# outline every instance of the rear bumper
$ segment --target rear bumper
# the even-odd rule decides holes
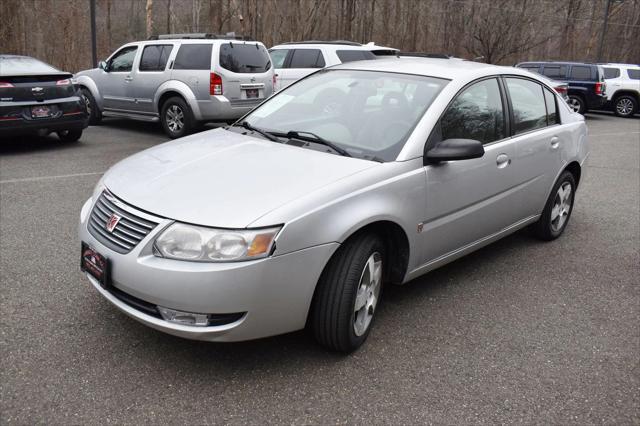
[[[194,115],[195,119],[199,121],[225,121],[236,120],[249,112],[265,100],[264,98],[253,99],[249,100],[230,100],[223,96],[213,96],[209,100],[190,100],[189,103]]]
[[[3,102],[0,106],[0,136],[11,136],[41,133],[41,132],[48,133],[63,130],[68,130],[83,129],[87,127],[89,118],[86,112],[85,107],[80,98],[67,98],[62,102],[48,101],[41,103],[9,103]],[[33,118],[31,115],[31,108],[35,106],[42,106],[47,105],[52,110],[52,116],[45,118]]]

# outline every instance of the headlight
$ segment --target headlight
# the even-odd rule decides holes
[[[161,233],[154,242],[154,254],[159,257],[183,260],[205,262],[216,262],[250,260],[266,257],[270,254],[275,238],[281,227],[254,229],[233,230],[209,228],[178,223],[174,223]]]

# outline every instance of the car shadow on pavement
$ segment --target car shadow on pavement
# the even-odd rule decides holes
[[[39,136],[23,136],[0,138],[0,155],[22,154],[23,153],[38,151],[58,151],[62,149],[71,149],[84,141],[87,137],[85,134],[78,142],[62,142],[56,135],[52,134],[50,135],[41,137]]]

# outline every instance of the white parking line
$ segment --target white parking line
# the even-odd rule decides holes
[[[83,173],[62,175],[44,176],[38,177],[34,177],[22,178],[14,179],[0,180],[0,184],[11,183],[28,182],[44,180],[60,179],[65,178],[79,177],[97,175],[101,175],[105,172],[90,172],[88,173]]]
[[[636,131],[634,132],[621,132],[611,133],[593,134],[592,134],[587,135],[591,137],[600,136],[604,136],[621,135],[636,134],[640,134],[640,131]]]

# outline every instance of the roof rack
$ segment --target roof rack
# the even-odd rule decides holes
[[[358,46],[362,46],[362,44],[356,42],[344,40],[334,40],[330,41],[314,40],[311,40],[307,41],[289,42],[281,43],[282,45],[301,44],[328,44],[341,45]]]
[[[148,40],[156,40],[179,39],[210,39],[233,40],[254,41],[252,37],[248,36],[237,35],[234,33],[223,34],[205,33],[180,33],[176,34],[164,34],[154,35],[150,36]]]
[[[403,52],[401,51],[396,53],[398,57],[404,56],[407,57],[418,57],[427,58],[446,59],[450,59],[453,57],[450,55],[439,53],[434,53],[412,52]]]

